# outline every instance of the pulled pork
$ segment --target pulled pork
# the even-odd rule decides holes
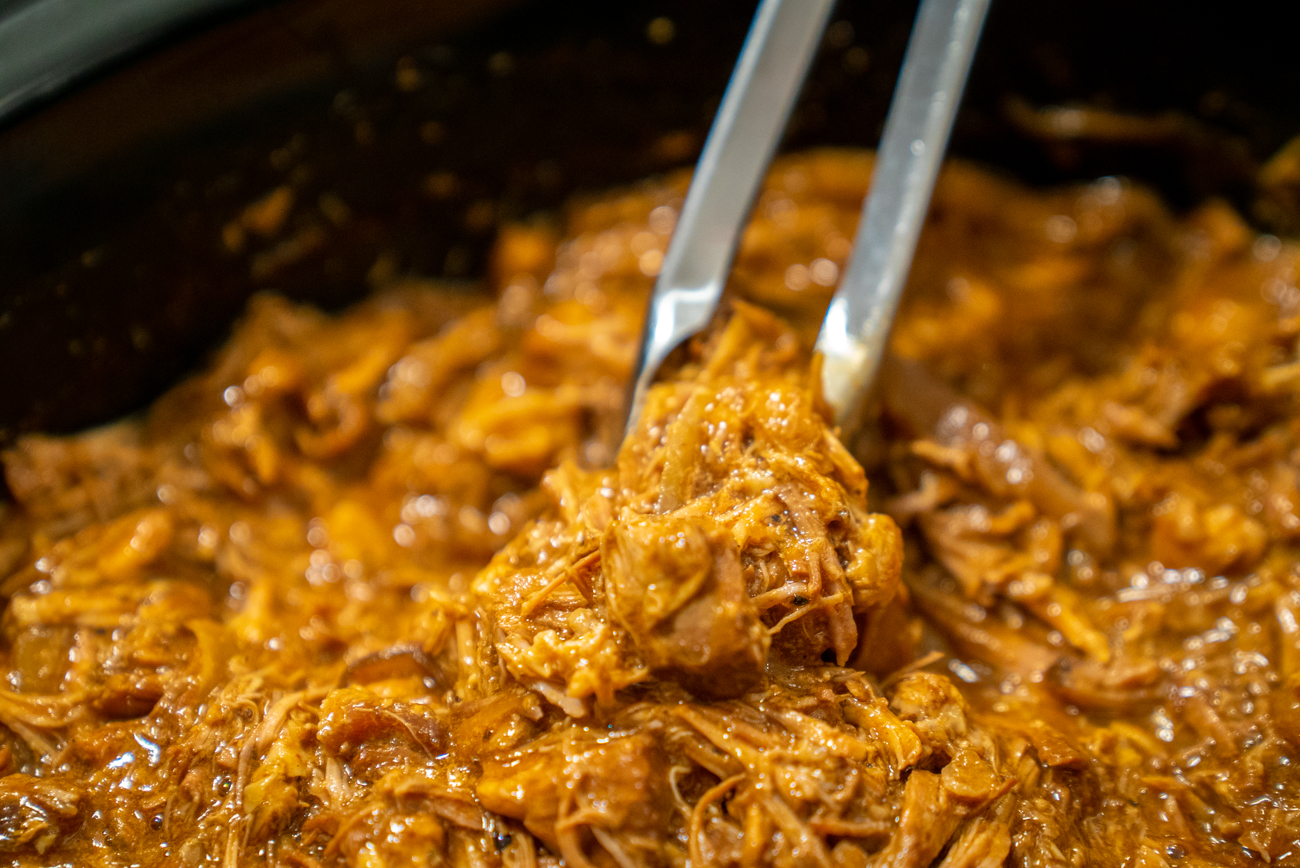
[[[476,866],[606,868],[701,866],[1172,866],[1300,864],[1300,569],[1300,367],[1296,248],[1250,232],[1222,205],[1176,221],[1150,195],[1114,179],[1055,193],[1030,192],[957,163],[944,169],[884,373],[879,419],[847,450],[820,406],[810,340],[847,256],[872,157],[827,150],[777,161],[740,249],[726,312],[652,391],[636,430],[611,454],[644,304],[687,182],[684,176],[573,206],[561,226],[504,229],[491,270],[495,300],[406,278],[338,318],[261,295],[211,365],[138,418],[72,437],[25,437],[2,458],[12,502],[0,506],[0,861],[25,866]]]

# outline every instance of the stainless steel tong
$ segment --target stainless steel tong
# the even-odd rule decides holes
[[[828,310],[815,347],[822,356],[822,391],[842,430],[852,428],[882,359],[891,324],[898,305],[990,0],[922,0],[888,115],[849,263]],[[775,151],[825,27],[834,0],[762,0],[699,160],[649,305],[638,370],[631,397],[628,429],[635,425],[658,368],[675,348],[708,324],[719,302],[743,227],[765,171]]]

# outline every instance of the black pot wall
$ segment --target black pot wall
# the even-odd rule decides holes
[[[694,162],[753,11],[753,2],[489,2],[452,11],[412,0],[286,0],[157,47],[0,131],[0,444],[27,430],[74,430],[139,408],[194,365],[223,335],[251,292],[268,288],[334,308],[360,296],[376,263],[396,272],[464,279],[480,275],[496,224],[546,212],[577,191],[598,189]],[[1174,2],[996,0],[953,142],[954,151],[1038,184],[1123,173],[1157,186],[1178,208],[1223,195],[1250,213],[1255,171],[1300,125],[1295,102],[1300,71],[1272,5],[1245,3],[1218,17],[1194,16]],[[820,144],[873,145],[877,139],[916,4],[845,0],[787,136],[787,149]],[[315,246],[298,260],[255,238],[234,253],[222,232],[250,201],[283,184],[294,188],[296,204],[283,237],[310,226]],[[1047,136],[1034,109],[1057,104],[1082,104],[1141,116],[1125,133],[1076,139]],[[662,45],[647,36],[651,20],[670,19],[674,38]]]

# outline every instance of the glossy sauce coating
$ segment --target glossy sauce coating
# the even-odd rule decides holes
[[[213,363],[138,418],[69,438],[28,437],[3,456],[13,503],[1,506],[0,861],[21,865],[564,866],[1155,866],[1300,864],[1300,569],[1299,296],[1295,247],[1252,232],[1215,203],[1177,220],[1146,192],[1114,179],[1060,192],[1031,192],[958,163],[944,169],[898,324],[874,424],[847,449],[825,422],[807,347],[847,257],[871,155],[827,150],[776,163],[740,251],[726,313],[652,393],[638,431],[610,455],[643,307],[686,185],[684,176],[572,205],[559,228],[506,228],[485,295],[403,280],[337,318],[261,296]]]

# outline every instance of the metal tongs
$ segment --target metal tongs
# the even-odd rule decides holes
[[[844,436],[856,426],[864,399],[879,368],[990,0],[922,0],[888,115],[849,263],[826,314],[815,348],[822,358],[822,391]],[[634,427],[659,367],[676,347],[708,325],[720,300],[742,230],[765,170],[772,158],[825,27],[834,0],[762,0],[700,158],[650,302],[626,429]]]

